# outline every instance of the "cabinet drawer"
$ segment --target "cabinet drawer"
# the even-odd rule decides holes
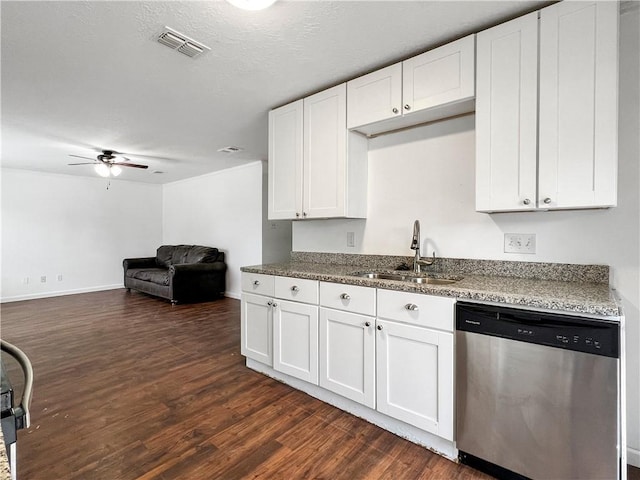
[[[318,281],[314,280],[286,277],[276,276],[274,279],[275,297],[282,299],[305,303],[318,304]]]
[[[274,296],[274,277],[270,275],[259,274],[243,272],[242,275],[242,290],[245,292],[259,294],[269,296]]]
[[[449,331],[454,331],[454,311],[455,299],[451,298],[379,289],[377,303],[378,317],[401,322]]]
[[[365,315],[375,316],[376,308],[376,289],[367,287],[340,284],[334,283],[320,282],[320,302],[322,306],[345,311],[364,314]]]

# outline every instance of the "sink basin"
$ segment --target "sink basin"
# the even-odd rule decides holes
[[[352,275],[363,278],[401,281],[402,281],[420,284],[445,285],[455,283],[458,279],[445,278],[423,277],[392,273],[370,272],[359,272]]]

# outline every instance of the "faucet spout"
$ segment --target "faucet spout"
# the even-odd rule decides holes
[[[413,234],[410,249],[415,250],[418,252],[420,247],[420,224],[419,220],[415,220],[413,228]]]
[[[413,270],[416,274],[421,272],[421,266],[428,266],[432,265],[435,260],[435,250],[431,259],[424,258],[424,260],[420,255],[420,224],[419,220],[415,220],[413,228],[413,232],[411,244],[410,248],[415,251],[413,266]]]
[[[410,248],[415,251],[413,266],[413,271],[419,274],[420,270],[420,264],[418,263],[420,258],[420,224],[419,220],[415,220],[413,228],[413,232],[411,246]]]

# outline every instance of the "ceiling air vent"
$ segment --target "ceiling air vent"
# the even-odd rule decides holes
[[[218,150],[216,151],[223,153],[236,153],[243,150],[242,148],[235,146],[228,146],[230,147],[225,147]]]
[[[168,27],[165,26],[164,29],[156,38],[158,42],[175,50],[189,57],[194,58],[210,50],[210,48]]]

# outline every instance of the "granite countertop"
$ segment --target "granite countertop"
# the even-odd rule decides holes
[[[0,428],[0,480],[11,480],[11,475],[7,453],[5,444],[2,430]]]
[[[614,294],[608,284],[608,266],[581,266],[558,264],[532,264],[521,266],[527,262],[507,262],[448,260],[444,259],[431,271],[423,271],[422,276],[458,278],[456,283],[444,285],[422,284],[400,281],[362,278],[353,276],[354,273],[366,271],[393,271],[383,267],[383,261],[364,261],[358,265],[357,260],[340,258],[341,264],[323,263],[332,260],[328,255],[317,257],[302,255],[288,262],[275,264],[250,266],[240,269],[245,272],[300,278],[371,287],[452,297],[481,302],[490,302],[598,316],[615,317],[621,314]],[[393,260],[386,262],[387,267],[394,264]],[[321,262],[307,261],[312,258]],[[399,257],[393,257],[396,264]]]

